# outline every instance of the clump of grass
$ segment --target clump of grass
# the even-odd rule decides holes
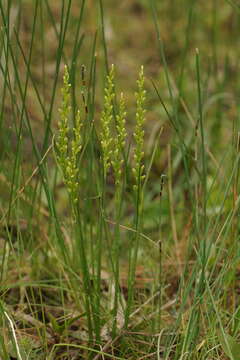
[[[104,223],[106,209],[108,208],[106,192],[108,172],[112,166],[115,179],[115,218],[116,224],[112,241],[112,249],[110,253],[114,282],[112,336],[116,335],[118,327],[120,291],[119,265],[121,237],[120,226],[122,204],[124,197],[123,178],[126,177],[125,149],[127,133],[126,128],[126,108],[124,96],[120,93],[119,108],[113,108],[116,100],[115,88],[114,67],[113,64],[107,77],[104,93],[104,104],[100,119],[101,127],[100,135],[101,155],[100,171],[103,175],[102,190],[99,227],[97,231],[96,253],[97,269],[96,288],[92,291],[90,287],[90,267],[88,252],[88,247],[85,240],[83,219],[79,210],[78,196],[79,188],[79,154],[83,146],[81,133],[82,125],[79,109],[77,113],[72,133],[73,139],[70,141],[71,96],[68,70],[65,66],[62,91],[62,104],[60,111],[59,131],[56,142],[56,158],[61,170],[66,187],[70,196],[70,201],[74,210],[76,231],[76,235],[79,239],[79,246],[74,251],[80,251],[80,261],[79,265],[82,270],[83,282],[85,294],[85,310],[87,314],[90,334],[94,330],[96,338],[100,342],[100,337],[103,318],[101,312],[101,285],[102,257],[107,255],[102,252],[105,247],[103,240],[103,234],[108,237]],[[141,190],[144,177],[143,153],[144,139],[144,132],[143,127],[145,116],[144,104],[145,100],[144,80],[143,67],[141,67],[137,83],[138,87],[136,94],[137,107],[136,112],[136,127],[134,133],[135,144],[133,159],[134,192],[136,200],[135,215],[135,239],[130,246],[129,263],[128,302],[125,311],[125,322],[127,327],[132,306],[139,239],[139,233],[141,221],[142,197]],[[90,300],[86,301],[88,295]]]
[[[0,321],[0,359],[18,358],[31,359],[87,358],[152,359],[238,359],[239,349],[240,309],[238,296],[239,286],[239,151],[238,60],[237,45],[239,29],[237,8],[232,0],[219,7],[217,1],[199,3],[193,0],[183,0],[182,6],[172,6],[173,2],[141,1],[137,5],[129,2],[119,8],[116,16],[116,3],[99,1],[101,18],[90,2],[59,1],[52,8],[52,1],[0,1],[1,39],[0,53],[1,61],[0,78],[1,172],[0,176],[1,198],[0,258],[1,262]],[[107,43],[111,36],[111,58],[118,58],[122,70],[127,68],[127,76],[121,76],[116,85],[113,66],[106,78],[104,95],[98,88],[103,62],[108,69]],[[146,60],[147,72],[152,73],[152,87],[147,93],[150,112],[149,121],[144,125],[146,96],[143,70],[141,68],[136,98],[133,90],[135,67]],[[89,64],[89,79],[82,73],[84,111],[78,112],[79,103],[78,92],[79,59]],[[60,112],[54,111],[62,61],[69,63],[64,75]],[[54,123],[58,118],[60,125],[54,144],[58,166],[52,162],[50,139]],[[99,19],[101,38],[94,35],[90,50],[89,42],[95,19]],[[157,63],[154,43],[146,43],[156,35],[161,61],[161,72]],[[126,128],[133,126],[135,121],[133,143],[126,144]],[[161,125],[164,125],[161,148],[154,141]],[[117,31],[124,18],[120,15],[129,16],[128,26],[122,27],[121,35]],[[161,173],[168,172],[167,196]],[[189,56],[195,47],[200,47],[201,63],[199,56]],[[108,6],[108,21],[106,25],[103,5]],[[155,29],[147,13],[150,6]],[[125,96],[118,96],[117,88],[123,88]],[[148,136],[145,144],[143,126]],[[100,114],[97,103],[104,110]],[[137,112],[133,107],[137,99]],[[25,16],[31,10],[33,16]],[[139,26],[140,17],[144,26]]]

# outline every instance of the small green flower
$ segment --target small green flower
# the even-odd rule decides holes
[[[112,65],[109,75],[107,77],[107,84],[104,90],[105,95],[104,98],[104,108],[102,112],[100,122],[101,120],[101,130],[100,137],[102,149],[102,155],[104,173],[105,177],[110,166],[111,160],[113,140],[111,134],[111,125],[113,116],[112,111],[113,113],[113,107],[112,103],[115,97],[114,84],[114,65]]]
[[[75,126],[73,129],[73,138],[70,143],[69,136],[69,124],[71,112],[71,99],[70,90],[71,86],[69,82],[69,75],[67,67],[65,66],[63,81],[62,96],[62,102],[61,106],[59,110],[60,116],[60,120],[58,124],[59,130],[58,138],[56,142],[57,154],[57,160],[60,166],[63,175],[63,179],[72,200],[75,204],[78,199],[78,191],[79,187],[78,176],[78,156],[82,148],[81,139],[82,141],[81,134],[82,123],[81,120],[80,112],[78,109],[76,116]]]
[[[144,81],[145,83],[143,67],[142,65],[139,74],[139,78],[137,81],[138,89],[135,95],[136,97],[137,108],[136,111],[136,123],[135,130],[133,135],[135,140],[136,145],[134,149],[134,164],[133,171],[135,182],[134,189],[136,190],[141,184],[145,177],[144,172],[144,165],[142,164],[144,155],[143,147],[144,145],[144,132],[143,125],[145,121],[145,113],[146,111],[144,107],[146,98],[146,92],[144,88]]]

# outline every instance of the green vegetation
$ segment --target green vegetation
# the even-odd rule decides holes
[[[203,2],[192,0],[172,1],[140,0],[115,2],[108,0],[91,1],[63,0],[0,0],[0,190],[0,359],[95,359],[238,360],[240,352],[240,309],[239,292],[240,286],[239,167],[240,155],[239,46],[240,7],[235,0],[214,0]]]

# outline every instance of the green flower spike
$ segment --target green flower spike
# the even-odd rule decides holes
[[[115,176],[115,182],[117,186],[120,184],[121,180],[122,169],[123,161],[122,156],[122,152],[125,146],[125,143],[127,134],[125,126],[126,122],[126,113],[125,100],[122,93],[121,94],[119,106],[119,113],[116,118],[116,124],[117,136],[115,142],[115,144],[113,154],[112,165],[114,170]]]
[[[144,143],[144,134],[143,125],[145,121],[145,114],[146,110],[144,108],[146,97],[146,92],[144,88],[144,81],[145,83],[143,67],[142,65],[139,74],[139,78],[137,81],[138,89],[135,95],[136,97],[137,108],[136,111],[136,123],[135,130],[133,135],[135,140],[136,145],[134,151],[134,162],[133,173],[135,180],[134,190],[137,190],[138,187],[141,186],[143,179],[144,181],[145,175],[143,174],[144,170],[144,165],[142,164],[144,153],[143,149]]]
[[[100,122],[101,120],[101,125],[102,129],[101,130],[100,137],[102,149],[102,155],[103,163],[104,175],[105,177],[110,166],[111,160],[113,141],[110,130],[111,125],[113,116],[112,111],[113,111],[113,107],[112,103],[114,99],[115,95],[114,86],[114,65],[112,65],[109,75],[107,77],[107,84],[104,91],[105,94],[104,99],[104,109],[102,112]]]
[[[63,175],[63,179],[72,200],[75,204],[78,199],[78,191],[79,187],[78,176],[78,156],[80,152],[82,147],[81,140],[81,130],[82,124],[79,110],[77,111],[75,125],[73,129],[73,138],[71,142],[69,140],[69,123],[71,112],[71,99],[70,90],[71,86],[69,82],[69,75],[67,67],[65,66],[63,81],[62,96],[62,102],[61,106],[59,110],[60,116],[60,120],[58,124],[59,130],[58,138],[56,142],[57,154],[57,160],[61,169]]]

